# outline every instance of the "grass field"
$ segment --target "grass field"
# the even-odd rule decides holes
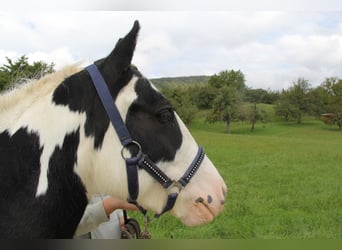
[[[150,230],[154,239],[174,238],[179,239],[316,239],[342,239],[342,132],[315,120],[305,121],[301,125],[276,123],[256,126],[255,132],[250,132],[250,126],[239,123],[232,124],[232,134],[225,134],[225,127],[223,123],[209,124],[198,119],[189,127],[196,140],[205,148],[207,154],[217,167],[228,185],[229,192],[224,212],[211,223],[206,225],[190,228],[182,225],[179,221],[168,215],[164,215],[159,219],[150,223]]]

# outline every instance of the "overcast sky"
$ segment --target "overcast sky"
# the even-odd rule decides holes
[[[255,6],[241,7],[238,0],[228,10],[223,3],[228,1],[212,0],[216,8],[200,5],[195,8],[177,8],[177,0],[173,0],[174,5],[155,5],[128,6],[126,1],[115,1],[122,6],[113,12],[116,6],[108,4],[108,0],[98,0],[100,4],[96,8],[86,4],[86,8],[73,8],[52,10],[48,8],[35,10],[31,8],[23,10],[26,6],[22,4],[20,10],[14,10],[10,4],[0,12],[0,64],[5,63],[5,57],[16,58],[24,53],[33,61],[41,60],[55,63],[57,69],[67,64],[82,60],[87,64],[108,54],[114,46],[117,40],[128,32],[136,19],[140,21],[141,29],[133,61],[144,75],[150,78],[176,76],[199,75],[210,75],[228,69],[240,70],[246,75],[246,84],[250,87],[276,90],[288,87],[300,77],[304,77],[314,86],[320,85],[326,77],[342,77],[342,10],[333,5],[318,9],[315,0],[311,1],[311,7],[279,7],[271,5],[266,9]],[[100,9],[103,11],[95,11],[91,9]],[[151,0],[143,0],[148,4]]]

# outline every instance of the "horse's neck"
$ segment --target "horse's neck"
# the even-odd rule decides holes
[[[127,195],[126,172],[126,168],[124,160],[122,159],[121,152],[122,147],[115,133],[110,124],[106,132],[101,149],[98,150],[94,150],[94,138],[85,136],[83,131],[81,134],[77,158],[77,164],[75,167],[75,171],[80,177],[86,188],[88,195],[90,196],[94,194],[106,194],[125,199]]]
[[[96,140],[93,136],[88,137],[83,133],[81,133],[81,140],[78,153],[78,161],[76,170],[84,183],[89,194],[106,194],[115,196],[120,198],[127,199],[127,187],[126,166],[121,154],[122,146],[114,129],[111,123],[108,120],[109,123],[104,135],[101,147],[94,148]],[[134,77],[127,85],[120,90],[120,92],[115,101],[116,105],[120,111],[121,117],[126,117],[127,112],[130,105],[137,95],[134,89],[136,80]],[[93,117],[90,122],[98,122],[97,117]],[[104,113],[103,116],[108,117]],[[90,155],[89,152],[93,152]]]

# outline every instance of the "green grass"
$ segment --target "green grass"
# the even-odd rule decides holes
[[[229,190],[225,210],[212,223],[198,227],[190,228],[183,225],[176,219],[168,215],[164,215],[159,219],[151,222],[150,229],[154,239],[172,238],[183,239],[206,239],[210,238],[247,239],[342,239],[342,132],[328,126],[319,121],[311,120],[302,124],[292,124],[286,125],[278,123],[256,126],[255,132],[250,132],[250,125],[238,123],[232,124],[232,134],[225,134],[225,125],[220,123],[214,124],[205,123],[199,118],[189,127],[196,140],[205,148],[207,154],[212,160],[225,180]]]

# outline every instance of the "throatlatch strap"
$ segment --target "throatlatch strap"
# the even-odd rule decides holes
[[[170,193],[168,196],[168,198],[165,206],[162,212],[158,214],[155,214],[154,217],[157,218],[158,218],[163,214],[168,211],[172,209],[175,204],[176,200],[178,196],[178,193]]]
[[[95,64],[92,64],[88,66],[87,65],[86,69],[90,75],[98,94],[107,113],[111,121],[111,122],[117,133],[123,146],[127,146],[128,144],[132,143],[132,139],[128,130],[127,129],[117,108],[114,104],[113,99],[107,86],[105,81],[102,76]]]
[[[130,198],[129,202],[133,203],[137,203],[136,202],[139,192],[139,184],[138,173],[139,161],[142,157],[143,155],[141,151],[134,157],[125,159],[126,163],[126,168],[128,185],[128,189]]]

